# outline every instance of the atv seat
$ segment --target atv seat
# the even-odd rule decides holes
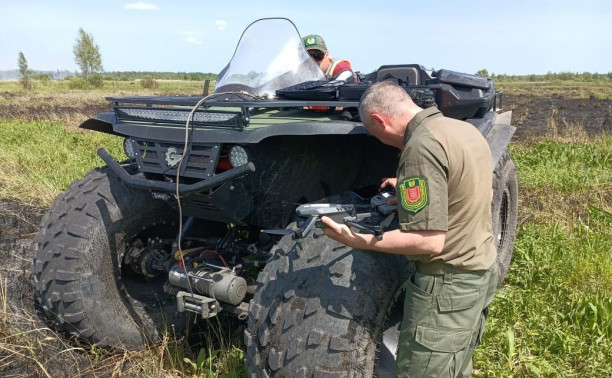
[[[404,82],[408,85],[424,85],[429,76],[426,72],[423,66],[416,64],[408,64],[406,65],[389,65],[381,66],[376,73],[376,81],[382,81],[391,78],[398,79]]]

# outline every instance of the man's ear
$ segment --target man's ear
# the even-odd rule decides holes
[[[378,128],[379,127],[384,130],[387,124],[387,120],[385,116],[379,113],[371,113],[370,117],[374,124],[376,124]]]

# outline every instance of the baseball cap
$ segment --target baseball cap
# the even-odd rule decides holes
[[[321,36],[317,35],[309,35],[302,38],[304,45],[307,50],[314,49],[321,51],[325,53],[327,49],[325,42]]]

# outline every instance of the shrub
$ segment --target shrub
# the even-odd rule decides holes
[[[103,78],[101,74],[96,73],[91,75],[86,79],[89,84],[94,88],[99,88],[103,87],[104,82]]]
[[[156,80],[149,76],[145,77],[140,80],[140,86],[143,88],[149,89],[153,89],[158,88],[159,84],[158,84],[157,80]]]
[[[71,89],[88,89],[90,86],[87,80],[83,77],[70,77],[68,80],[68,88]]]
[[[51,80],[51,79],[50,75],[46,74],[36,74],[34,75],[33,76],[33,80],[34,79],[44,86],[48,86],[50,84]]]
[[[19,79],[19,84],[23,89],[28,91],[33,89],[33,83],[29,76],[24,76]]]

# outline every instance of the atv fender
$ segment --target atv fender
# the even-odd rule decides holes
[[[508,111],[497,115],[493,121],[493,125],[485,136],[485,138],[490,148],[492,156],[492,169],[495,169],[501,158],[507,149],[507,147],[516,130],[516,127],[510,124],[512,112]]]
[[[101,132],[122,137],[127,136],[118,132],[113,129],[113,124],[116,120],[115,114],[112,112],[105,112],[99,114],[96,118],[92,118],[87,120],[80,125],[79,128],[95,131]]]

